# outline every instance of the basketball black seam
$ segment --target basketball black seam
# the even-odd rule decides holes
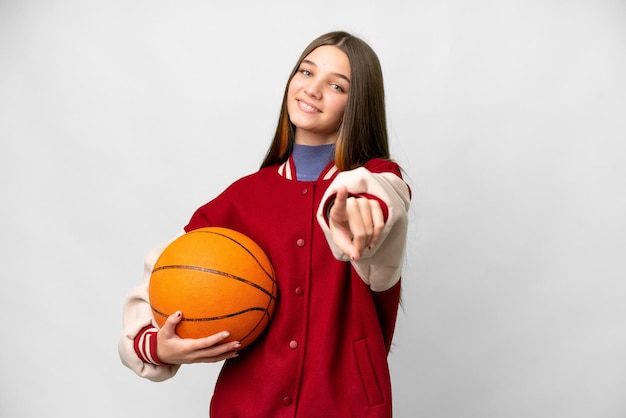
[[[198,266],[180,265],[166,265],[155,268],[152,272],[153,273],[163,270],[172,269],[180,269],[198,271],[205,273],[215,274],[239,281],[243,283],[247,284],[261,291],[271,298],[275,299],[274,295],[259,285],[244,278],[237,276],[221,271]]]
[[[240,242],[233,238],[225,234],[220,233],[215,231],[201,230],[194,230],[189,233],[208,233],[218,235],[231,241],[235,243],[239,246],[252,257],[259,266],[268,277],[274,282],[275,279],[272,271],[272,274],[267,271],[260,262],[258,258],[244,245]]]
[[[191,318],[183,317],[182,321],[193,322],[205,322],[209,321],[225,319],[240,315],[248,312],[255,311],[259,311],[267,313],[265,308],[259,307],[252,307],[241,311],[213,317],[199,318]],[[160,316],[167,318],[169,315],[158,310],[153,306],[151,304],[151,308],[154,313]]]

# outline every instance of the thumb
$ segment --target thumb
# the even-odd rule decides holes
[[[344,186],[339,188],[336,194],[332,207],[330,211],[330,217],[334,218],[339,217],[344,217],[341,215],[344,215],[346,210],[346,205],[348,194],[347,188]]]
[[[167,334],[175,334],[175,330],[177,325],[182,321],[182,311],[178,311],[168,317],[162,328],[162,331]]]

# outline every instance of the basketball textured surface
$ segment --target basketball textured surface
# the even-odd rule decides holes
[[[168,316],[179,310],[183,313],[183,318],[176,328],[176,333],[183,338],[200,338],[224,331],[229,331],[230,335],[225,341],[240,341],[243,349],[255,340],[269,324],[276,306],[277,286],[273,267],[265,252],[252,240],[245,235],[227,228],[208,227],[191,231],[174,240],[161,254],[152,271],[149,288],[150,303],[154,317],[159,326],[163,326]]]

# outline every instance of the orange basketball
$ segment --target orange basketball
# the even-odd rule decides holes
[[[208,227],[191,231],[174,240],[162,253],[155,264],[150,278],[149,295],[153,315],[159,326],[163,326],[168,316],[179,310],[184,314],[176,329],[177,334],[183,338],[200,338],[224,331],[230,331],[230,336],[225,341],[240,341],[243,348],[256,339],[268,325],[276,307],[277,285],[272,264],[263,250],[253,241],[242,233],[226,228]]]

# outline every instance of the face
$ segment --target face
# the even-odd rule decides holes
[[[287,108],[290,120],[296,128],[295,142],[307,145],[316,145],[327,144],[336,142],[338,129],[342,119],[347,102],[350,85],[350,65],[347,55],[335,46],[320,46],[305,57],[289,84],[287,95]]]

